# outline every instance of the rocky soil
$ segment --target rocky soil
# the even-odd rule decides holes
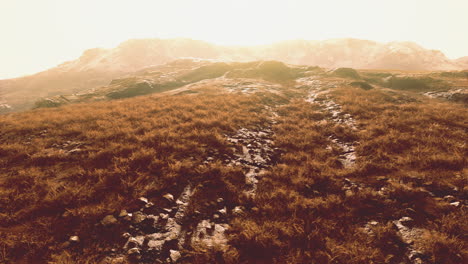
[[[106,264],[115,264],[130,261],[136,263],[176,263],[183,257],[186,249],[200,249],[205,250],[213,248],[223,251],[227,249],[228,238],[225,233],[230,227],[229,220],[242,215],[246,209],[242,206],[236,206],[232,208],[228,208],[225,203],[225,198],[219,197],[214,201],[206,204],[203,213],[195,211],[193,215],[188,215],[187,210],[192,196],[197,190],[197,186],[188,184],[176,200],[173,194],[167,193],[153,203],[143,196],[137,200],[142,206],[139,210],[128,212],[124,209],[117,215],[107,215],[100,223],[103,227],[115,225],[123,225],[125,230],[122,235],[126,242],[119,248],[115,248],[101,263]],[[244,171],[245,179],[244,194],[249,197],[255,196],[257,185],[262,176],[272,164],[272,159],[278,149],[274,147],[272,125],[276,123],[275,114],[272,109],[268,109],[272,115],[270,122],[267,126],[254,129],[241,128],[231,135],[226,135],[227,141],[231,143],[235,150],[234,156],[224,160],[225,166],[238,167]],[[216,159],[210,156],[203,163],[207,166]],[[75,235],[69,241],[80,240]]]
[[[338,87],[343,84],[343,81],[323,81],[314,77],[309,77],[305,78],[297,79],[298,88],[305,88],[309,89],[309,95],[306,101],[312,103],[319,105],[322,111],[329,113],[329,118],[332,122],[346,126],[357,131],[356,122],[352,117],[352,116],[343,112],[341,106],[332,100],[328,94],[331,89]],[[334,135],[328,135],[331,141],[342,150],[340,157],[340,160],[344,167],[349,167],[353,166],[356,160],[355,150],[355,146],[359,142],[348,142],[341,140]]]
[[[448,91],[438,91],[422,93],[425,95],[431,98],[438,98],[448,100],[450,101],[463,103],[468,104],[468,88],[459,88],[457,89],[452,89]]]
[[[188,183],[180,193],[169,193],[149,199],[144,197],[138,198],[139,208],[127,211],[124,207],[119,214],[107,215],[97,224],[103,227],[122,226],[122,244],[115,248],[102,260],[102,264],[114,264],[130,262],[137,263],[177,263],[184,259],[188,251],[193,249],[208,250],[214,248],[221,251],[227,250],[229,240],[227,234],[232,219],[243,215],[247,209],[240,205],[226,205],[226,198],[221,195],[203,205],[200,211],[189,212],[188,208],[193,201],[192,197],[202,189],[198,183]],[[258,183],[274,163],[275,156],[280,154],[280,150],[274,146],[274,132],[273,127],[276,123],[276,115],[274,107],[266,107],[266,111],[269,115],[269,121],[264,127],[247,128],[243,127],[231,134],[225,134],[226,140],[231,144],[234,151],[232,156],[224,156],[221,161],[224,165],[241,169],[244,173],[245,184],[241,187],[246,197],[255,198]],[[348,128],[356,133],[359,127],[353,116],[344,112],[342,106],[333,100],[330,91],[346,84],[347,80],[335,78],[325,78],[315,76],[296,79],[296,88],[309,91],[306,101],[317,106],[327,117],[328,121]],[[239,92],[248,94],[260,91],[279,92],[280,85],[261,80],[242,78],[228,78],[224,76],[207,80],[203,80],[183,86],[177,92],[201,88],[206,85],[222,88],[229,93]],[[427,254],[418,250],[418,243],[422,241],[425,230],[414,226],[414,220],[409,215],[402,218],[391,220],[406,248],[406,256],[411,263],[417,264],[424,263]],[[324,146],[328,148],[337,147],[341,150],[339,159],[344,168],[352,169],[356,162],[355,146],[360,142],[344,140],[331,133],[328,137],[333,146]],[[363,183],[344,178],[342,190],[345,196],[350,197],[365,189],[376,192],[382,199],[387,199],[389,182],[387,178],[380,179],[382,188],[376,189]],[[86,145],[78,141],[67,141],[51,145],[39,155],[58,152],[64,155],[69,155],[86,151]],[[438,196],[428,191],[426,192],[435,199],[447,200],[451,206],[458,207],[464,206],[463,200],[457,195]],[[374,235],[373,228],[382,224],[377,221],[370,221],[364,224],[363,230],[370,236]],[[219,159],[215,149],[203,163],[208,166]],[[447,94],[431,92],[426,96],[450,98],[455,93],[444,92]],[[79,244],[80,238],[74,235],[69,238],[68,245]],[[30,144],[33,137],[42,137],[42,133],[29,138],[26,144]]]

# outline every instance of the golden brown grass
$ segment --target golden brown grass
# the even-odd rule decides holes
[[[421,98],[412,99],[405,95],[378,90],[366,91],[350,87],[344,87],[333,92],[334,99],[343,105],[344,112],[352,114],[358,122],[359,132],[354,134],[345,128],[324,121],[324,115],[311,105],[298,101],[280,109],[281,121],[275,128],[277,134],[276,142],[284,154],[267,177],[260,182],[258,194],[252,205],[258,208],[250,213],[245,219],[236,219],[232,243],[238,250],[239,262],[251,263],[407,263],[406,247],[391,222],[407,215],[415,219],[417,227],[426,229],[428,235],[420,238],[419,249],[426,253],[427,263],[463,263],[468,256],[466,209],[452,206],[442,199],[446,195],[454,195],[458,200],[465,201],[467,196],[466,153],[467,110],[461,106]],[[328,134],[349,141],[357,140],[357,163],[354,169],[344,169],[340,166],[335,148],[327,150],[326,146],[331,145]],[[342,189],[345,176],[356,182],[361,186],[347,196]],[[371,236],[362,230],[371,219],[378,222]],[[382,189],[388,194],[381,194]]]
[[[1,237],[0,248],[6,249],[0,261],[7,262],[25,261],[30,262],[43,262],[52,254],[60,252],[59,245],[75,233],[83,240],[83,257],[99,256],[99,249],[118,240],[116,235],[103,233],[94,226],[103,216],[131,206],[136,197],[156,195],[163,191],[180,192],[187,182],[208,181],[217,175],[211,173],[217,168],[209,169],[200,167],[201,162],[209,155],[219,158],[232,152],[225,140],[224,133],[231,133],[242,126],[255,127],[265,121],[261,116],[262,110],[261,97],[234,95],[228,97],[221,95],[175,96],[164,98],[141,98],[105,103],[84,104],[54,109],[39,110],[18,114],[2,116],[0,123],[0,199]],[[70,150],[61,146],[68,141],[80,142],[79,151],[73,154],[66,154]]]
[[[427,254],[427,263],[462,263],[468,259],[466,208],[449,205],[442,197],[450,194],[460,201],[467,200],[466,137],[468,112],[463,106],[416,97],[410,99],[408,94],[377,89],[367,91],[351,87],[343,87],[332,92],[334,100],[343,105],[343,111],[354,116],[360,129],[355,131],[327,120],[327,115],[316,105],[305,102],[306,90],[284,89],[284,97],[263,92],[252,95],[224,94],[209,90],[193,95],[143,97],[111,102],[80,104],[53,109],[43,109],[0,117],[0,263],[97,263],[111,248],[122,246],[119,227],[108,230],[96,225],[106,215],[124,209],[136,209],[135,198],[142,196],[152,198],[169,191],[177,196],[188,182],[202,187],[192,198],[189,213],[203,209],[203,204],[223,194],[229,207],[240,204],[246,207],[245,215],[231,220],[230,247],[228,251],[194,249],[185,253],[185,263],[408,263],[405,253],[407,247],[399,237],[391,221],[410,215],[417,226],[426,230],[423,241],[417,245]],[[224,135],[232,133],[241,127],[258,128],[266,125],[270,116],[264,105],[278,105],[278,124],[274,125],[275,144],[280,150],[271,169],[261,178],[255,199],[243,197],[244,174],[240,169],[224,166],[221,162],[233,152]],[[355,168],[344,168],[339,161],[340,149],[331,143],[330,135],[345,141],[357,141],[357,162]],[[61,244],[71,235],[80,235],[80,247],[64,249]],[[344,192],[345,177],[359,185],[349,193]],[[378,222],[369,234],[363,229],[371,219]],[[209,156],[216,158],[212,164],[201,163]],[[75,154],[67,152],[78,147]]]

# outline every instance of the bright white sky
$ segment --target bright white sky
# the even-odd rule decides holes
[[[34,73],[78,57],[85,49],[97,47],[111,48],[130,38],[161,38],[184,37],[203,40],[220,44],[248,45],[255,44],[264,44],[280,40],[297,39],[316,40],[351,37],[385,42],[407,40],[416,42],[427,48],[442,50],[450,59],[468,55],[468,0],[289,0],[0,0],[0,79]]]

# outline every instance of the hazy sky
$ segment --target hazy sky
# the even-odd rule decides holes
[[[78,57],[86,49],[96,47],[113,47],[130,38],[160,38],[183,37],[204,40],[220,44],[263,44],[280,40],[295,39],[315,40],[350,37],[380,41],[408,40],[416,42],[427,48],[442,50],[450,59],[468,55],[468,0],[277,0],[115,0],[0,0],[0,79],[34,73]]]

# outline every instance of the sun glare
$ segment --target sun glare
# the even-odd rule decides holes
[[[6,1],[0,1],[0,29],[2,33],[0,72],[0,78],[15,76],[39,71],[77,57],[86,49],[97,47],[111,48],[126,40],[134,38],[168,38],[181,37],[203,40],[224,45],[256,45],[292,39],[320,40],[334,38],[356,38],[380,41],[414,41],[428,48],[443,50],[451,59],[467,55],[468,36],[458,32],[465,32],[468,19],[465,13],[468,8],[468,2],[463,0],[450,0],[442,2],[434,0],[392,1],[359,0],[355,1],[341,0],[325,1],[295,0],[291,1],[241,0],[236,1],[204,0],[197,1],[181,0],[168,1],[150,0],[129,1],[125,0],[78,1],[50,0],[36,1],[24,0]],[[445,19],[433,19],[443,14]]]

